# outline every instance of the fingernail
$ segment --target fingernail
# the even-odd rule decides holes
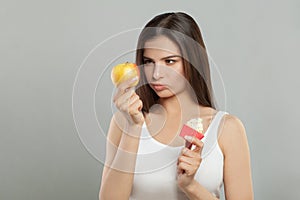
[[[192,142],[193,138],[194,137],[188,136],[183,137],[187,140],[187,141]]]
[[[138,77],[136,76],[133,78],[132,78],[130,82],[134,82],[138,80]]]
[[[189,149],[185,147],[183,151],[183,153],[186,153]]]

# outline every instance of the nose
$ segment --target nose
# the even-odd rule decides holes
[[[155,64],[153,71],[153,79],[157,80],[161,78],[162,76],[162,66],[158,65],[160,64]]]

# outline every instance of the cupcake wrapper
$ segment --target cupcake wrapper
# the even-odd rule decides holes
[[[194,129],[186,125],[183,125],[182,130],[181,128],[180,136],[184,138],[186,136],[190,136],[198,138],[200,140],[205,136],[202,133],[198,132]],[[192,145],[193,144],[187,141],[186,142],[185,146],[190,149],[191,149]]]

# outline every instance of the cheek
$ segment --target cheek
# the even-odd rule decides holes
[[[169,79],[173,81],[171,82],[175,82],[176,84],[178,83],[182,83],[186,81],[184,74],[182,69],[173,69],[168,71],[168,76],[172,78]]]
[[[181,65],[176,68],[177,73],[184,77],[185,76],[184,73],[184,69],[182,65],[183,64],[179,64]]]
[[[172,74],[172,78],[169,79],[174,85],[182,87],[183,86],[186,84],[186,80],[184,76],[180,74],[176,73],[174,74]]]

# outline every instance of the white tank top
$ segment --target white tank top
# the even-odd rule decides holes
[[[142,129],[137,156],[133,185],[130,200],[167,200],[165,199],[183,200],[188,199],[186,195],[178,188],[176,179],[177,173],[177,160],[183,146],[174,147],[163,144],[159,142],[152,137],[147,129],[145,122]],[[220,190],[223,184],[223,154],[217,141],[218,137],[218,127],[223,116],[229,113],[222,111],[218,111],[208,128],[203,139],[204,145],[201,155],[202,157],[202,161],[196,173],[195,178],[199,183],[214,195],[219,198],[220,194]]]

